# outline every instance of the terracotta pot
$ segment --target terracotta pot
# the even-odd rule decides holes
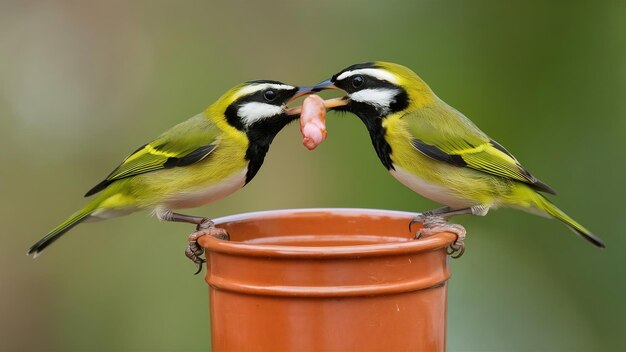
[[[408,222],[416,214],[378,210],[350,209],[306,209],[251,213],[217,219],[216,223],[230,233],[230,242],[204,236],[198,242],[207,250],[207,268],[206,281],[210,286],[211,335],[213,351],[442,351],[445,347],[447,281],[450,275],[447,263],[446,247],[456,239],[453,233],[441,233],[425,239],[413,240],[414,233],[408,231]]]

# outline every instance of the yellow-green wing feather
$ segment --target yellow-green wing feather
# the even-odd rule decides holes
[[[100,183],[87,192],[85,196],[89,196],[99,192],[115,181],[121,179],[172,167],[180,167],[190,165],[204,159],[217,147],[219,140],[219,129],[202,114],[200,114],[171,128],[156,139],[138,149],[128,157]]]
[[[411,143],[416,150],[431,158],[449,163],[456,166],[470,168],[493,175],[519,181],[530,185],[537,190],[555,194],[553,189],[530,174],[504,147],[492,140],[462,114],[448,105],[421,108],[402,117],[412,137]]]

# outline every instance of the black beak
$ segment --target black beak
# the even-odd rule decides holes
[[[315,87],[299,87],[299,88],[296,92],[289,100],[290,101],[292,101],[298,98],[309,94],[314,94],[312,93],[316,92],[313,88]]]
[[[299,87],[295,94],[286,102],[289,103],[303,96],[315,93],[315,92],[312,87]],[[286,109],[286,114],[289,115],[299,115],[301,112],[302,106],[297,106],[299,107],[295,107]]]
[[[328,89],[339,89],[330,79],[319,83],[313,87],[312,86],[312,91],[315,92],[317,92]]]
[[[326,89],[341,89],[334,85],[334,83],[330,79],[316,85],[312,87],[301,87],[294,95],[289,101],[295,100],[299,97],[310,94],[313,94]],[[346,97],[342,97],[338,98],[330,99],[324,101],[325,109],[331,109],[347,105],[351,101]],[[287,115],[295,115],[300,114],[302,110],[301,106],[298,107],[290,108],[286,110]]]
[[[324,101],[324,106],[325,104],[326,109],[332,109],[345,106],[350,103],[350,99],[347,97],[339,97],[341,98],[328,99]],[[343,90],[334,84],[331,79],[328,79],[315,85],[312,89],[313,92],[319,92],[323,90],[332,89]]]

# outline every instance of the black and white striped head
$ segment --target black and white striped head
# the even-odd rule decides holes
[[[317,91],[325,89],[343,89],[347,94],[344,104],[336,104],[335,110],[346,110],[361,115],[374,115],[381,117],[406,109],[412,100],[419,100],[418,92],[432,95],[429,87],[411,70],[401,65],[383,62],[370,62],[349,66],[336,74],[330,79],[315,86],[312,90]]]
[[[229,124],[240,130],[245,131],[260,125],[271,125],[278,124],[285,125],[297,118],[298,111],[288,109],[287,104],[291,101],[301,96],[312,93],[310,88],[300,88],[277,81],[265,80],[248,81],[230,90],[220,98],[221,103],[226,105],[224,113]]]

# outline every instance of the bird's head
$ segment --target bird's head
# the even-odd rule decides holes
[[[278,81],[264,80],[256,80],[241,84],[229,90],[211,107],[212,115],[223,116],[230,125],[241,131],[251,134],[265,134],[275,136],[285,126],[299,117],[300,108],[287,108],[288,103],[304,95],[313,93],[310,87],[299,88]]]
[[[339,89],[348,93],[345,97],[327,101],[326,106],[338,110],[353,112],[363,119],[381,118],[408,108],[423,106],[433,101],[435,97],[428,85],[411,70],[401,65],[384,62],[369,62],[350,66],[342,70],[325,81],[312,88],[315,92],[327,89]]]

